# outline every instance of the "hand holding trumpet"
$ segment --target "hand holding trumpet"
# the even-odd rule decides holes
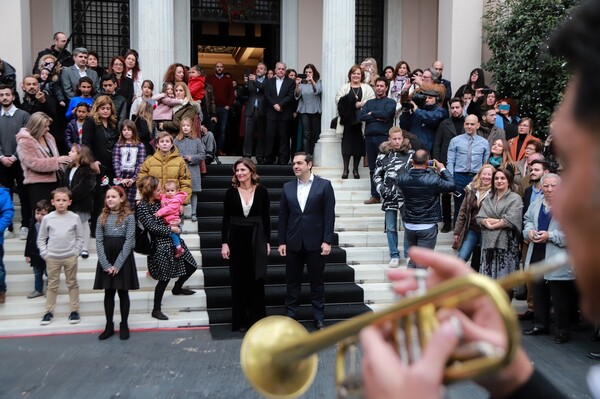
[[[363,352],[362,370],[365,386],[366,398],[388,398],[421,397],[434,398],[443,397],[443,379],[448,360],[460,344],[466,344],[470,342],[485,341],[496,347],[506,347],[506,337],[502,333],[502,319],[490,299],[486,297],[479,297],[460,305],[459,309],[443,309],[437,314],[441,325],[432,335],[420,359],[409,365],[404,364],[398,356],[396,349],[390,342],[390,330],[370,326],[363,329],[359,335]],[[426,285],[430,288],[450,279],[465,276],[474,271],[459,258],[435,253],[430,250],[415,247],[410,249],[410,257],[418,264],[430,266]],[[528,380],[533,372],[533,367],[524,352],[519,348],[516,355],[508,367],[489,377],[476,381],[495,397],[502,397],[514,391]],[[417,289],[417,282],[414,276],[414,269],[391,270],[389,276],[395,292],[402,295]]]

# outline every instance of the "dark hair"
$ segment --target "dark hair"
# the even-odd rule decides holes
[[[137,187],[140,192],[142,199],[146,202],[154,202],[154,192],[160,183],[158,178],[153,176],[149,175],[141,178],[137,186]]]
[[[382,70],[382,74],[384,77],[387,70],[391,70],[393,75],[395,72],[394,68],[395,67],[387,65],[389,66],[384,67],[383,72]]]
[[[518,115],[518,105],[516,101],[514,99],[510,98],[503,98],[498,101],[498,103],[505,102],[510,105],[510,109],[508,114],[511,118]],[[533,130],[533,125],[532,123],[531,129]]]
[[[352,81],[351,80],[351,76],[353,71],[357,69],[360,70],[361,74],[361,83],[364,81],[365,77],[364,71],[362,69],[360,65],[356,64],[354,64],[350,69],[348,73],[348,82]]]
[[[310,64],[309,62],[303,69],[303,74],[308,68],[312,69],[313,73],[313,78],[314,82],[317,82],[320,78],[320,74],[314,64]]]
[[[464,107],[464,104],[461,98],[457,97],[453,97],[452,100],[451,98],[448,104],[451,106],[454,103],[459,102],[461,105],[461,107]]]
[[[163,82],[168,82],[173,84],[174,85],[176,83],[175,78],[175,72],[178,67],[182,67],[184,75],[183,77],[183,81],[187,84],[189,76],[186,68],[183,64],[179,63],[175,63],[170,65],[165,73],[163,80]]]
[[[475,93],[473,89],[472,90],[469,86],[465,86],[461,93],[460,92],[461,97],[465,94],[471,94],[473,97]]]
[[[499,168],[493,173],[492,180],[492,186],[491,184],[492,195],[495,195],[497,191],[496,190],[494,182],[495,180],[495,176],[499,173],[503,173],[507,179],[508,185],[508,189],[514,192],[518,192],[518,187],[515,187],[514,182],[514,176],[512,172],[508,169],[503,168]]]
[[[79,79],[77,86],[75,90],[75,95],[80,97],[82,93],[79,87],[80,83],[89,83],[91,86],[92,90],[89,94],[93,97],[96,93],[93,80],[89,77],[88,76],[84,76]]]
[[[111,58],[107,71],[110,74],[115,74],[113,66],[114,66],[115,61],[119,61],[122,63],[123,69],[122,75],[124,77],[126,73],[126,69],[125,62],[124,58],[120,56],[116,56]]]
[[[538,164],[541,164],[543,169],[543,170],[547,170],[549,171],[552,169],[548,161],[542,160],[537,159],[530,162],[532,163],[529,164],[530,168],[532,165]]]
[[[597,131],[597,126],[600,121],[600,116],[597,111],[600,106],[598,94],[600,90],[600,80],[597,75],[600,64],[598,53],[600,49],[600,37],[597,32],[600,24],[600,3],[596,1],[586,1],[573,11],[571,15],[558,29],[553,32],[549,41],[549,49],[551,54],[565,58],[570,69],[579,76],[573,91],[574,95],[574,104],[570,111],[579,121],[592,128],[593,133]]]
[[[143,80],[141,85],[142,89],[144,85],[147,84],[148,84],[151,90],[154,90],[154,82],[153,84],[152,80],[146,79],[147,80]]]
[[[313,162],[313,157],[312,155],[308,153],[303,151],[299,151],[294,154],[294,157],[299,156],[304,156],[305,161],[307,164]]]
[[[471,84],[471,77],[473,73],[477,72],[478,76],[478,78],[476,82],[475,81],[474,89],[475,89],[482,88],[486,86],[485,82],[485,78],[483,69],[479,68],[475,68],[470,72],[468,80],[466,86],[472,89],[473,89],[473,88]]]
[[[375,83],[380,82],[378,81],[384,82],[384,83],[387,89],[388,87],[389,89],[389,81],[383,77],[382,76],[378,77],[375,81]]]
[[[61,34],[66,36],[66,34],[64,32],[60,31],[56,32],[55,32],[53,36],[53,40],[57,40],[58,39],[58,35],[60,35]]]
[[[47,199],[42,199],[35,204],[35,208],[34,211],[43,211],[50,212],[51,208],[51,205]]]
[[[51,192],[51,199],[54,199],[55,195],[60,194],[66,194],[71,201],[72,197],[72,192],[66,187],[58,187]]]
[[[113,74],[107,74],[109,73],[105,74],[101,77],[100,84],[104,83],[105,81],[109,81],[109,80],[116,84],[117,83],[117,79],[115,75]]]
[[[296,75],[297,77],[297,71],[295,69],[291,68],[290,68],[285,71],[285,76],[288,77],[288,75],[292,72],[294,72]]]
[[[79,159],[79,166],[92,166],[90,165],[95,162],[94,157],[92,152],[90,148],[86,145],[74,143],[71,148],[75,147],[76,148],[80,158]]]
[[[411,74],[411,70],[409,64],[405,61],[399,61],[396,65],[394,69],[394,77],[397,76],[398,71],[401,66],[404,65],[406,66],[407,70],[407,75],[409,75]],[[422,73],[423,71],[419,69],[418,69],[414,71],[416,72],[419,71]]]
[[[121,144],[125,144],[125,140],[123,136],[123,129],[124,127],[128,127],[132,132],[132,136],[131,141],[132,139],[133,144],[139,144],[140,142],[138,130],[136,125],[133,121],[129,119],[126,119],[122,122],[119,134],[118,143]]]
[[[413,156],[413,163],[414,165],[423,166],[427,165],[428,160],[430,159],[430,155],[428,150],[423,149],[418,149]]]
[[[139,72],[140,72],[139,59],[139,55],[137,51],[133,49],[128,49],[123,55],[123,59],[126,59],[129,55],[133,55],[135,57],[136,61],[135,65],[134,66],[131,70],[132,70],[132,80],[136,80]],[[127,66],[125,62],[124,65],[124,71],[127,71]]]
[[[0,84],[0,90],[3,90],[10,89],[13,96],[15,95],[15,88],[13,86],[5,84]]]
[[[244,157],[239,159],[235,162],[233,166],[233,170],[234,174],[232,178],[232,183],[233,187],[239,187],[240,183],[235,173],[236,169],[239,164],[243,164],[250,171],[251,177],[251,181],[252,185],[258,185],[260,182],[260,178],[257,172],[257,168],[253,161],[249,158]]]
[[[542,153],[543,151],[543,145],[541,141],[536,138],[537,139],[531,140],[528,143],[527,141],[526,147],[530,145],[533,145],[535,148],[535,152],[538,153]]]
[[[100,225],[104,227],[109,214],[113,212],[106,204],[106,196],[109,190],[113,190],[118,193],[119,197],[122,201],[118,209],[118,216],[116,221],[116,225],[122,224],[126,216],[132,213],[129,206],[129,201],[127,200],[127,196],[123,188],[119,186],[111,186],[106,191],[104,197],[104,205],[102,209],[101,213],[99,217]]]

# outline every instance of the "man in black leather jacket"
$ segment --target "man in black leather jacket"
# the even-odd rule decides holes
[[[455,185],[453,177],[441,162],[434,161],[430,162],[429,152],[423,149],[416,151],[413,160],[413,168],[407,173],[399,175],[397,179],[398,186],[405,200],[401,215],[405,225],[405,231],[408,247],[416,246],[434,249],[437,241],[438,223],[441,219],[441,210],[439,198],[441,193],[454,191]],[[408,268],[419,267],[409,259]]]

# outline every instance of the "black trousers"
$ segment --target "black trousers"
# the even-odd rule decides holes
[[[290,157],[290,126],[291,122],[290,120],[274,119],[268,119],[266,126],[266,135],[264,147],[265,163],[270,164],[274,163],[276,154],[277,152],[278,162],[280,164],[287,164]]]
[[[444,225],[451,226],[452,226],[452,219],[451,202],[452,194],[450,193],[442,193],[441,196],[441,205],[442,209],[443,221]]]
[[[302,125],[303,142],[302,145],[303,151],[304,151],[312,155],[314,152],[314,147],[319,138],[321,129],[321,113],[316,113],[314,114],[300,114],[300,118]]]
[[[159,280],[155,288],[154,297],[154,301],[153,310],[161,310],[162,304],[162,299],[166,288],[170,280]],[[178,278],[175,284],[174,288],[181,288],[183,285],[191,276],[197,269],[187,263],[185,263],[186,274]]]
[[[543,280],[533,283],[534,312],[535,316],[534,325],[541,328],[549,329],[550,323],[550,307],[554,306],[555,322],[558,332],[567,332],[570,324],[576,320],[578,301],[578,294],[574,280]]]
[[[261,139],[264,146],[265,132],[265,118],[260,116],[257,109],[255,108],[252,115],[245,117],[245,131],[244,142],[243,155],[249,157],[254,154],[253,148],[254,138],[256,134],[259,143]],[[264,153],[259,153],[258,142],[257,144],[256,155],[258,164],[264,162]]]
[[[304,265],[306,262],[310,289],[310,296],[313,312],[313,317],[315,321],[322,321],[324,318],[324,289],[323,274],[325,263],[325,257],[321,255],[321,250],[309,251],[303,248],[301,251],[295,251],[287,250],[286,263],[286,281],[287,291],[285,304],[287,317],[295,318],[300,307],[301,301],[301,287]]]

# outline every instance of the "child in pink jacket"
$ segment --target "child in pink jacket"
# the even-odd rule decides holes
[[[157,123],[167,121],[172,121],[173,117],[173,113],[172,108],[177,105],[181,105],[185,102],[187,102],[187,100],[178,99],[174,97],[174,84],[167,82],[163,83],[163,88],[162,92],[152,97],[152,99],[156,101],[156,106],[153,112],[153,121]]]
[[[155,216],[162,218],[166,225],[177,225],[181,222],[180,215],[183,211],[183,208],[187,193],[178,190],[178,184],[176,180],[168,180],[165,184],[164,189],[165,193],[160,195],[161,208],[156,212]],[[184,254],[185,250],[181,245],[181,241],[179,235],[171,232],[171,238],[176,249],[175,252],[175,258],[179,258]]]

